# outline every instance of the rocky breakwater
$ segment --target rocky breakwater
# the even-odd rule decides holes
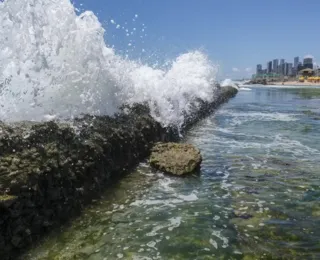
[[[250,85],[256,84],[260,85],[266,85],[271,83],[266,80],[268,79],[253,79],[245,84]]]
[[[177,128],[164,128],[150,116],[149,109],[142,105],[137,105],[129,109],[127,108],[113,117],[103,116],[85,116],[68,124],[55,122],[21,122],[9,125],[0,121],[0,260],[17,259],[17,255],[26,248],[32,245],[44,234],[68,220],[79,213],[85,204],[89,203],[102,192],[111,181],[120,177],[149,155],[154,143],[176,140]],[[202,103],[200,111],[194,114],[198,115],[188,119],[183,127],[185,128],[219,105],[235,95],[237,91],[232,88],[218,88],[217,98],[213,104]]]
[[[231,98],[235,96],[238,92],[238,89],[230,86],[226,86],[224,87],[218,87],[217,90],[215,102],[209,103],[211,102],[204,102],[203,100],[199,100],[200,105],[198,109],[194,109],[194,112],[189,116],[185,116],[186,119],[181,128],[182,133],[186,131],[200,120],[206,117],[213,112],[222,104],[226,102]]]

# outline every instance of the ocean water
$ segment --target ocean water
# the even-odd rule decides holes
[[[42,241],[40,245],[28,252],[22,259],[31,260],[39,260],[86,259],[91,260],[114,259],[162,259],[166,260],[195,259],[320,259],[320,162],[320,88],[303,88],[259,87],[249,86],[240,90],[238,95],[209,117],[203,120],[189,131],[183,141],[197,146],[202,151],[203,161],[200,173],[183,178],[172,177],[153,170],[145,163],[141,163],[137,169],[106,191],[102,199],[86,209],[80,217]]]
[[[124,104],[132,104],[136,102],[144,102],[148,104],[155,119],[165,125],[180,125],[191,111],[198,104],[199,100],[213,101],[215,97],[215,86],[217,67],[207,58],[206,54],[196,50],[182,54],[160,65],[158,60],[154,60],[152,64],[145,64],[139,60],[130,60],[125,56],[119,55],[117,50],[109,46],[107,28],[103,28],[96,15],[89,10],[79,14],[69,0],[5,0],[0,2],[0,23],[1,27],[0,42],[0,120],[10,121],[29,120],[49,120],[54,119],[67,120],[86,113],[98,115],[112,115],[117,111],[118,107]],[[134,28],[129,34],[135,34],[139,33]],[[132,43],[127,48],[133,48]]]

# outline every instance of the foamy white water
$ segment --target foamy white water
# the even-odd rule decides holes
[[[234,80],[228,79],[224,79],[221,83],[221,85],[222,87],[231,86],[237,89],[239,89],[239,88],[236,83],[237,82],[232,81]]]
[[[182,124],[185,113],[189,115],[191,107],[197,106],[197,99],[212,101],[215,89],[214,85],[217,69],[208,59],[206,55],[198,51],[189,52],[181,55],[172,61],[169,69],[155,69],[138,61],[128,60],[116,54],[115,50],[109,47],[104,40],[105,31],[95,15],[89,10],[77,16],[74,6],[67,0],[5,0],[0,6],[0,22],[1,26],[0,47],[0,120],[12,121],[25,120],[46,120],[54,118],[72,118],[83,113],[98,114],[113,114],[119,106],[125,103],[148,102],[154,117],[165,125],[172,124]]]

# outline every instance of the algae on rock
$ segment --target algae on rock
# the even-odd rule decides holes
[[[202,159],[201,155],[199,150],[193,146],[189,144],[173,143],[157,143],[151,150],[150,164],[154,167],[164,172],[179,176],[192,173],[199,169]]]

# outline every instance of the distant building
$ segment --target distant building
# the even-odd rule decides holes
[[[284,65],[284,71],[283,75],[286,76],[288,76],[289,65],[288,67],[289,63],[286,62]]]
[[[285,61],[286,60],[282,59],[280,61],[279,69],[278,73],[282,75],[285,75]]]
[[[262,65],[260,64],[258,64],[256,68],[256,75],[262,74]]]
[[[286,63],[282,63],[284,64],[280,64],[279,67],[278,73],[282,75],[285,75],[286,67],[285,69]]]
[[[297,68],[294,68],[293,66],[292,71],[292,76],[296,76],[298,73]]]
[[[273,71],[274,73],[278,73],[279,60],[278,59],[274,59],[273,62]]]
[[[317,68],[314,68],[314,75],[316,76],[320,76],[320,68],[318,66],[314,66]]]
[[[303,61],[303,65],[304,69],[309,68],[309,69],[313,69],[313,58],[311,57],[307,57],[309,56],[305,57]]]
[[[314,72],[313,69],[308,68],[304,68],[306,69],[303,69],[299,71],[299,75],[304,76],[312,76]]]
[[[300,60],[299,56],[295,57],[293,63],[286,62],[285,59],[274,59],[271,61],[267,62],[267,66],[264,70],[261,64],[257,64],[256,68],[256,72],[255,76],[264,76],[262,77],[268,76],[265,74],[273,74],[273,76],[276,76],[276,74],[284,76],[297,76],[301,70],[307,69],[311,69],[312,70],[317,67],[317,66],[313,64],[313,57],[310,55],[306,55],[303,60],[303,63],[298,60]],[[319,72],[320,74],[320,70],[319,68]]]
[[[294,60],[294,68],[297,69],[299,64],[299,57],[295,57]]]
[[[293,75],[293,64],[292,63],[288,63],[287,67],[288,65],[288,69],[287,74],[289,76],[291,76]]]
[[[267,73],[272,73],[272,61],[269,61],[267,64]]]
[[[300,61],[298,64],[297,72],[299,73],[299,71],[301,71],[304,67]]]

